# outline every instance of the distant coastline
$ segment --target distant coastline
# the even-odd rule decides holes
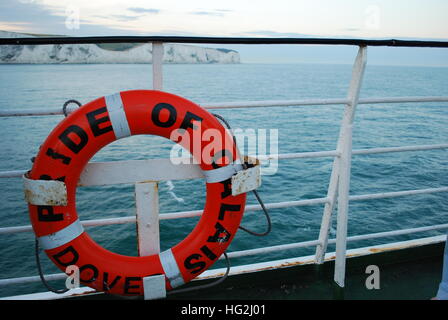
[[[148,63],[152,62],[152,44],[116,43],[118,44],[84,44],[62,45],[43,45],[39,46],[33,45],[12,45],[0,46],[0,64],[89,64],[132,63]],[[164,45],[164,63],[208,64],[212,63],[225,64],[231,64],[240,63],[240,56],[237,51],[223,48],[214,49],[190,45],[176,44],[168,43]],[[26,34],[4,31],[0,31],[0,37],[7,38],[34,37],[44,35],[38,35]]]

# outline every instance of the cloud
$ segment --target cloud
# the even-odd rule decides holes
[[[158,9],[150,8],[132,7],[130,8],[129,8],[126,10],[136,13],[145,13],[156,14],[160,13],[160,10]]]
[[[233,10],[225,9],[215,9],[213,10],[208,10],[210,11],[203,10],[193,11],[189,12],[189,14],[201,16],[209,16],[222,17],[227,14],[231,12],[233,12]]]
[[[94,17],[97,17],[103,19],[113,20],[123,22],[134,21],[138,19],[144,15],[133,16],[127,15],[107,15],[109,16],[101,15],[97,15]]]
[[[62,34],[61,30],[65,28],[65,23],[66,17],[54,15],[49,8],[35,1],[27,0],[16,1],[10,0],[0,0],[0,29],[7,29],[11,31],[19,31],[33,33],[49,33],[53,34],[57,33]]]
[[[224,13],[219,12],[205,11],[194,11],[189,13],[193,15],[206,16],[217,16],[221,17],[224,16]]]
[[[86,14],[81,9],[80,22],[80,29],[68,29],[66,25],[67,16],[66,15],[66,6],[58,7],[43,4],[39,1],[33,0],[0,0],[0,30],[16,31],[17,32],[59,35],[81,36],[94,35],[126,35],[139,33],[136,31],[131,31],[115,24],[110,25],[111,22],[124,23],[137,20],[139,16],[133,15],[120,14],[104,16],[94,15],[90,16]],[[110,22],[105,25],[104,21]],[[100,17],[103,21],[96,19]]]

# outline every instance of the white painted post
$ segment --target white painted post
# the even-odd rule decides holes
[[[165,275],[152,275],[154,276],[144,277],[143,279],[144,295],[144,299],[146,300],[150,300],[161,299],[166,298],[166,284]]]
[[[325,254],[327,250],[329,233],[330,230],[331,218],[334,206],[336,199],[338,183],[339,175],[339,170],[340,154],[334,158],[330,180],[327,192],[327,197],[329,200],[329,202],[325,203],[319,235],[319,244],[316,246],[315,261],[316,264],[321,264],[324,262]],[[339,147],[339,141],[338,144]]]
[[[159,213],[158,186],[156,182],[135,183],[136,213],[137,234],[138,242],[138,252],[139,256],[147,256],[160,253]]]
[[[342,289],[345,284],[346,250],[347,240],[347,232],[349,201],[350,178],[351,168],[352,146],[352,130],[354,117],[358,101],[367,58],[367,47],[360,47],[353,68],[351,81],[348,95],[349,101],[345,108],[341,130],[341,137],[340,150],[341,154],[339,164],[338,195],[337,233],[336,236],[336,254],[334,280]]]
[[[135,183],[136,210],[137,235],[138,239],[138,250],[139,256],[145,256],[160,253],[159,213],[158,192],[158,184],[155,182],[147,182],[143,183]],[[162,68],[164,48],[162,42],[152,42],[152,59],[153,89],[156,90],[162,90],[163,86],[163,72]]]
[[[152,59],[153,81],[153,89],[156,90],[162,90],[163,88],[163,69],[162,71],[163,61],[164,48],[162,42],[153,42],[152,45]]]
[[[340,168],[341,158],[344,147],[343,145],[348,133],[346,127],[353,122],[354,115],[359,98],[359,94],[367,57],[367,47],[360,47],[359,51],[354,63],[352,73],[352,77],[349,89],[348,96],[349,103],[345,107],[337,144],[336,150],[338,153],[333,162],[332,170],[329,185],[327,192],[327,197],[330,201],[325,204],[319,236],[319,243],[316,247],[315,262],[317,264],[322,264],[324,261],[327,248],[332,214],[338,193],[338,187],[340,175]]]

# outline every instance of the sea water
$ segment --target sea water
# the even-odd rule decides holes
[[[231,101],[336,98],[346,98],[351,75],[352,65],[309,64],[243,64],[213,65],[164,65],[164,90],[184,97],[200,104]],[[126,90],[152,88],[151,65],[0,65],[0,109],[20,110],[62,107],[66,100],[75,98],[84,104],[98,97]],[[282,153],[335,150],[344,106],[340,105],[296,106],[214,110],[228,121],[234,129],[266,131],[268,135],[278,129],[278,145],[270,144],[266,151]],[[383,103],[357,106],[353,131],[353,149],[448,143],[448,103]],[[353,156],[350,195],[357,195],[448,186],[447,150],[438,150]],[[445,192],[394,198],[350,202],[348,236],[448,223],[448,199]],[[323,158],[279,160],[276,173],[263,176],[259,193],[265,203],[299,200],[325,197],[331,172],[333,158]],[[375,66],[367,65],[360,98],[388,96],[448,96],[448,68]],[[0,117],[0,170],[28,170],[41,144],[63,116]],[[323,204],[269,210],[272,221],[272,231],[268,236],[259,238],[239,230],[228,251],[233,251],[317,239],[323,212]],[[81,220],[135,215],[134,187],[130,185],[77,188],[77,208]],[[34,236],[32,232],[0,235],[0,279],[37,275],[34,253]],[[169,157],[173,143],[165,139],[151,136],[134,136],[112,143],[100,151],[91,161],[110,161]],[[205,196],[205,183],[199,180],[160,182],[160,213],[203,209]],[[22,183],[19,178],[0,179],[0,227],[29,225],[27,206],[23,199]],[[136,226],[132,223],[86,228],[87,232],[102,246],[114,252],[127,255],[137,255]],[[199,217],[160,221],[161,249],[165,250],[179,242],[193,229]],[[233,259],[232,265],[243,264],[313,254],[316,248],[311,247]],[[0,297],[46,290],[40,282],[0,287]],[[433,231],[419,234],[349,243],[349,248],[441,234],[445,231]],[[267,226],[262,211],[245,213],[242,224],[246,227],[262,233]],[[60,273],[42,253],[41,258],[45,273]],[[333,218],[330,234],[331,238],[335,237],[336,222]],[[253,195],[248,194],[248,204],[256,204]]]

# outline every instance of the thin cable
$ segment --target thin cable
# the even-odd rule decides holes
[[[221,283],[226,280],[229,274],[231,266],[230,264],[230,260],[226,252],[222,252],[226,260],[227,266],[226,273],[220,278],[218,280],[208,284],[193,287],[181,289],[176,290],[167,292],[167,295],[181,293],[189,292],[212,287],[217,285]]]
[[[265,232],[261,233],[256,232],[248,229],[242,226],[239,226],[239,230],[240,229],[252,235],[257,236],[265,236],[271,232],[272,228],[272,224],[269,213],[263,202],[261,198],[256,190],[252,190],[252,191],[260,205],[261,206],[267,221],[267,229]],[[229,123],[221,116],[217,114],[211,114],[223,122],[230,131],[232,130],[232,129]],[[236,139],[232,132],[232,135],[238,156],[240,159],[240,153],[236,143]],[[247,169],[247,164],[243,161],[242,165],[244,169]]]
[[[39,254],[39,242],[37,238],[35,240],[35,254],[37,267],[40,278],[45,287],[50,291],[57,294],[62,294],[68,291],[70,290],[68,288],[64,289],[55,289],[51,286],[48,283],[44,277],[42,270]]]
[[[271,220],[268,211],[256,190],[254,190],[252,191],[263,210],[265,216],[267,221],[267,229],[266,231],[262,233],[258,233],[248,229],[242,226],[239,226],[239,230],[240,229],[252,235],[257,236],[265,236],[269,234],[271,232],[272,226]]]

